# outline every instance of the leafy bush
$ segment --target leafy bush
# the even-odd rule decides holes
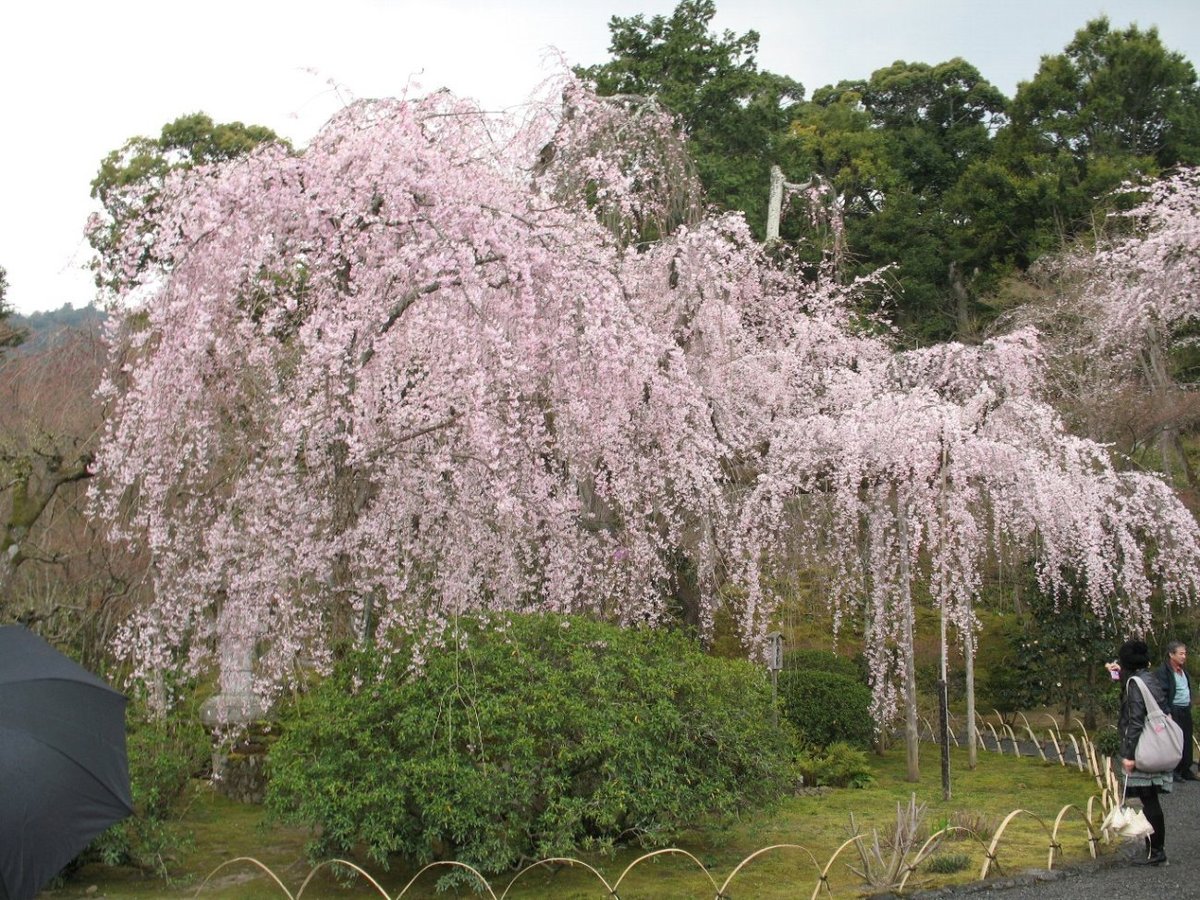
[[[1034,582],[1026,593],[1026,615],[1000,617],[986,648],[981,643],[979,665],[981,699],[1005,715],[1046,706],[1056,706],[1063,710],[1063,719],[1070,719],[1070,710],[1079,710],[1090,727],[1102,708],[1115,709],[1120,704],[1102,664],[1112,657],[1121,638],[1111,617],[1099,618],[1087,605],[1082,587],[1055,598],[1042,593]]]
[[[770,802],[794,782],[788,730],[771,727],[771,692],[763,671],[745,662],[711,658],[678,633],[621,629],[574,617],[532,615],[461,621],[426,647],[424,668],[414,675],[407,653],[390,662],[365,650],[344,661],[285,721],[283,734],[270,753],[268,807],[280,818],[320,829],[308,851],[315,861],[360,846],[380,865],[393,853],[420,862],[452,857],[490,873],[509,869],[524,858],[555,856],[636,839],[650,845],[666,843],[699,821]]]
[[[967,840],[975,839],[985,843],[993,838],[999,823],[993,818],[979,812],[958,809],[951,812],[947,824],[954,827],[967,830],[947,833],[946,839],[950,841]]]
[[[839,740],[863,748],[870,747],[874,728],[870,713],[871,694],[867,686],[861,682],[839,674],[808,669],[785,670],[779,675],[778,686],[783,712],[805,741],[821,748]]]
[[[926,867],[928,872],[938,874],[952,874],[965,870],[970,866],[972,861],[970,855],[965,853],[945,853],[935,855],[930,858]]]
[[[864,683],[866,682],[866,675],[860,660],[839,656],[831,651],[812,648],[798,648],[785,653],[783,664],[784,671],[803,670],[833,673]]]
[[[164,856],[187,843],[186,835],[173,826],[179,812],[180,802],[191,779],[201,773],[210,762],[210,739],[197,718],[188,711],[179,710],[164,718],[152,716],[144,709],[136,709],[128,717],[127,747],[134,814],[109,828],[91,844],[78,861],[98,857],[108,865],[132,865],[165,877],[167,872]]]
[[[1115,728],[1103,728],[1094,733],[1092,737],[1097,754],[1103,758],[1117,755],[1120,750],[1120,736]],[[1069,738],[1064,737],[1069,743]]]
[[[1026,647],[1030,640],[1026,624],[1013,616],[997,621],[991,632],[989,641],[981,643],[979,658],[979,682],[980,700],[1006,716],[1019,711],[1030,710],[1044,705],[1050,700],[1042,682],[1040,665]]]
[[[804,751],[799,754],[797,762],[799,772],[806,785],[837,787],[866,788],[873,780],[873,775],[865,752],[842,742],[834,742],[822,751]]]

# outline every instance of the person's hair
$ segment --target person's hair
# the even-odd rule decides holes
[[[1150,660],[1149,648],[1145,641],[1131,638],[1123,643],[1118,652],[1118,660],[1122,668],[1128,671],[1135,671],[1146,667]]]
[[[1187,646],[1184,642],[1177,640],[1172,640],[1166,645],[1165,652],[1167,656],[1171,656],[1178,650]]]

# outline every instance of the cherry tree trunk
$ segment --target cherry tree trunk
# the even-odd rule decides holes
[[[1161,408],[1167,401],[1167,393],[1170,381],[1156,325],[1152,322],[1147,328],[1147,346],[1143,358],[1143,368],[1150,385],[1155,408]],[[1163,471],[1172,484],[1178,485],[1181,471],[1188,486],[1194,486],[1194,480],[1187,458],[1180,445],[1178,430],[1171,422],[1165,422],[1158,436],[1158,443]]]

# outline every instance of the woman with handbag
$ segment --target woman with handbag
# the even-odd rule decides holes
[[[1142,690],[1130,683],[1130,677],[1137,676],[1161,708],[1167,703],[1166,691],[1160,681],[1149,669],[1150,656],[1147,644],[1139,640],[1127,640],[1118,651],[1119,677],[1122,689],[1122,700],[1118,723],[1120,770],[1117,774],[1126,778],[1126,795],[1141,799],[1144,814],[1155,830],[1147,839],[1147,854],[1134,859],[1134,865],[1158,865],[1166,863],[1165,844],[1165,822],[1158,794],[1172,791],[1173,772],[1146,772],[1136,768],[1135,755],[1147,716],[1147,704]]]

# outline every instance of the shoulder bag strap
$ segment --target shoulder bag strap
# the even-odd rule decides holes
[[[1131,676],[1130,681],[1136,681],[1141,692],[1148,712],[1162,713],[1161,709],[1149,689],[1138,676]]]

